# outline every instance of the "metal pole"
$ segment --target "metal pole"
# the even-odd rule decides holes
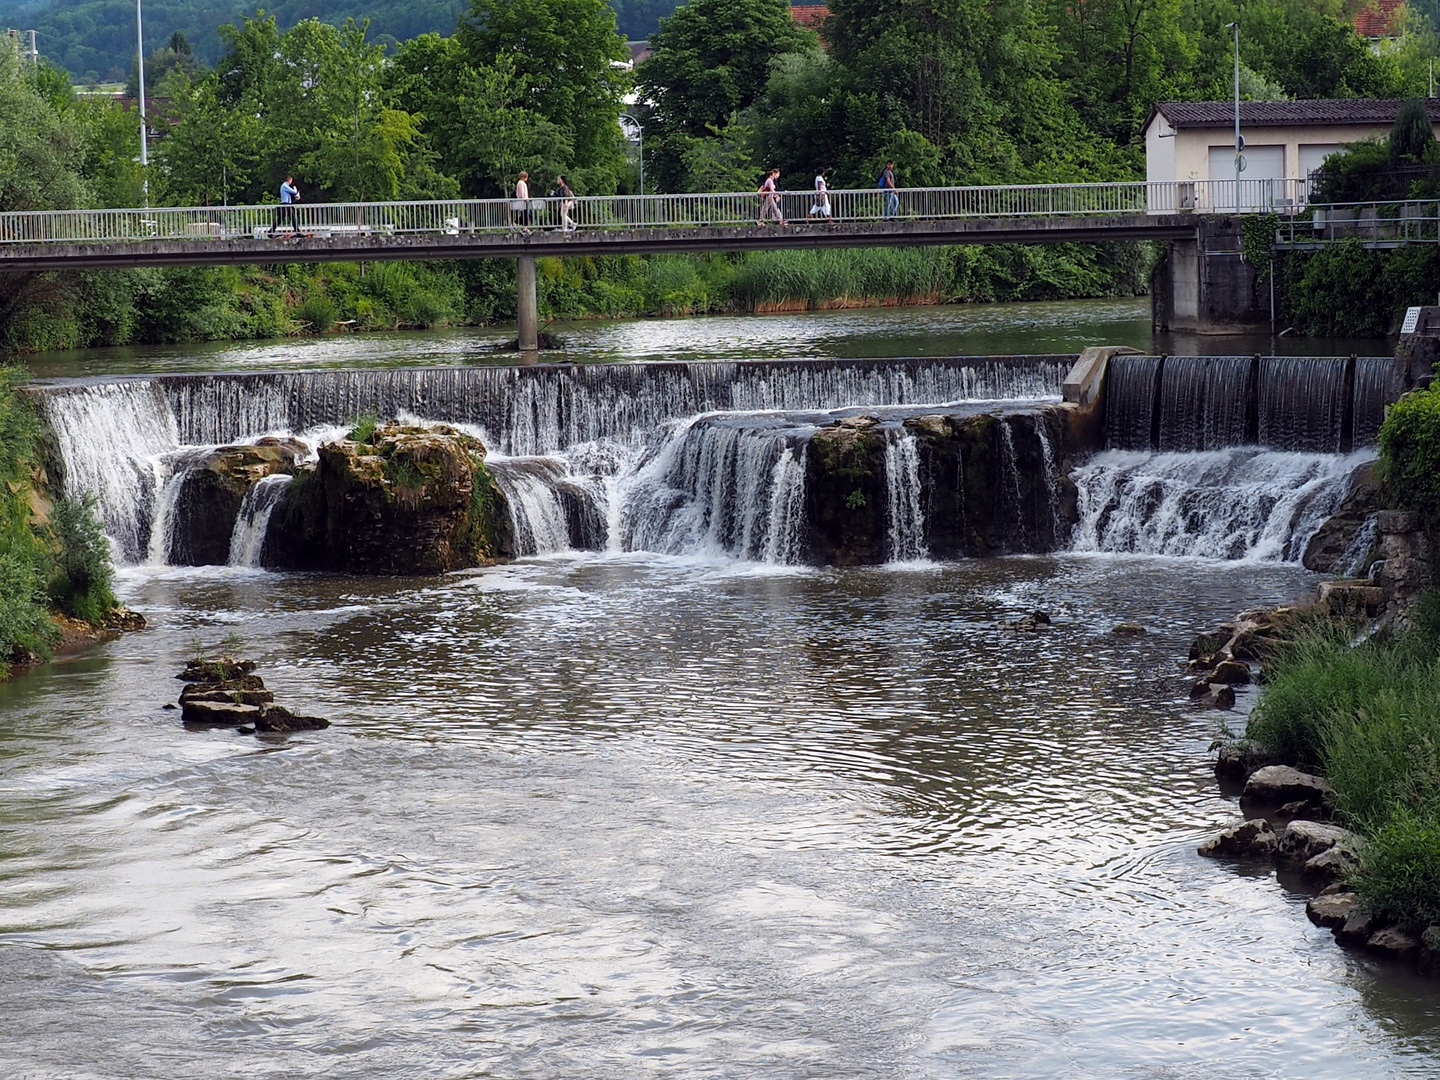
[[[1236,214],[1240,213],[1240,185],[1242,140],[1240,126],[1240,73],[1239,30],[1238,21],[1230,23],[1228,27],[1233,30],[1234,38],[1234,128],[1235,150],[1234,168],[1235,200]]]
[[[146,122],[144,68],[143,35],[141,16],[141,0],[136,0],[137,12],[137,46],[140,134],[141,141],[140,162],[142,169],[142,184],[146,208],[149,208],[148,175],[148,138]]]

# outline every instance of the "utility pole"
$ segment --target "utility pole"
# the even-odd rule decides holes
[[[142,184],[146,208],[149,208],[148,173],[148,136],[146,120],[143,39],[141,16],[141,0],[136,0],[137,14],[137,46],[140,134],[141,143],[140,156],[140,163],[142,167]]]
[[[1235,209],[1237,214],[1241,212],[1240,195],[1240,175],[1244,168],[1244,160],[1242,154],[1245,145],[1240,128],[1240,73],[1239,30],[1238,21],[1227,24],[1226,29],[1233,30],[1234,40],[1234,136],[1235,152],[1234,167]]]
[[[627,120],[635,127],[637,134],[639,171],[639,193],[642,197],[645,193],[644,174],[643,139],[643,127],[638,118],[630,112],[621,112],[620,118]]]

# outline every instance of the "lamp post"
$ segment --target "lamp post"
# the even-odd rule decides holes
[[[1240,73],[1239,30],[1238,21],[1226,24],[1226,29],[1232,30],[1234,39],[1234,134],[1235,150],[1234,169],[1235,203],[1236,214],[1240,213],[1240,175],[1244,167],[1242,155],[1244,143],[1240,128]]]
[[[146,207],[148,209],[148,137],[146,121],[143,40],[143,34],[141,16],[141,0],[136,0],[137,14],[137,58],[141,147],[140,152],[140,163],[142,167],[142,185]]]
[[[638,119],[632,114],[628,112],[621,112],[619,115],[620,119],[627,120],[634,126],[637,134],[639,171],[639,195],[644,196],[643,127]]]

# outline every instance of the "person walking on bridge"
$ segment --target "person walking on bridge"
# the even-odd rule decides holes
[[[814,182],[814,199],[808,215],[813,218],[822,218],[828,221],[833,227],[835,223],[833,219],[827,183],[825,176],[825,169],[821,168],[817,172]]]
[[[276,230],[282,222],[288,222],[293,234],[298,236],[299,232],[298,221],[294,204],[299,200],[300,194],[297,187],[293,185],[293,175],[287,174],[280,188],[280,203],[277,207],[275,218],[270,231],[270,236],[274,236]]]
[[[884,194],[884,202],[883,217],[888,218],[897,216],[899,208],[898,190],[896,182],[893,161],[888,161],[885,166],[880,176],[878,185]]]
[[[579,227],[570,215],[576,206],[576,199],[573,191],[569,186],[567,177],[561,173],[557,178],[554,196],[559,199],[560,227],[562,232],[570,232],[574,231]]]
[[[783,226],[785,222],[783,216],[777,182],[781,171],[777,168],[772,168],[766,176],[758,190],[761,200],[760,214],[756,224],[762,226],[772,217],[779,224]]]
[[[512,213],[512,228],[517,226],[524,235],[530,235],[530,209],[527,171],[521,171],[518,176],[514,191],[514,198],[511,205]]]

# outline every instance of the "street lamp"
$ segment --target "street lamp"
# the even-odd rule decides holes
[[[141,17],[141,0],[136,0],[137,14],[137,51],[139,106],[141,147],[140,154],[140,163],[142,167],[142,185],[147,209],[148,207],[148,137],[146,121],[145,102],[143,35]]]
[[[1240,128],[1240,73],[1239,30],[1238,21],[1226,24],[1226,29],[1233,31],[1234,41],[1234,131],[1235,153],[1234,168],[1235,202],[1236,214],[1240,213],[1240,176],[1245,164],[1242,154],[1244,143]]]
[[[638,119],[632,114],[628,112],[620,112],[619,119],[628,121],[635,129],[637,135],[639,168],[639,195],[644,196],[643,127]]]

